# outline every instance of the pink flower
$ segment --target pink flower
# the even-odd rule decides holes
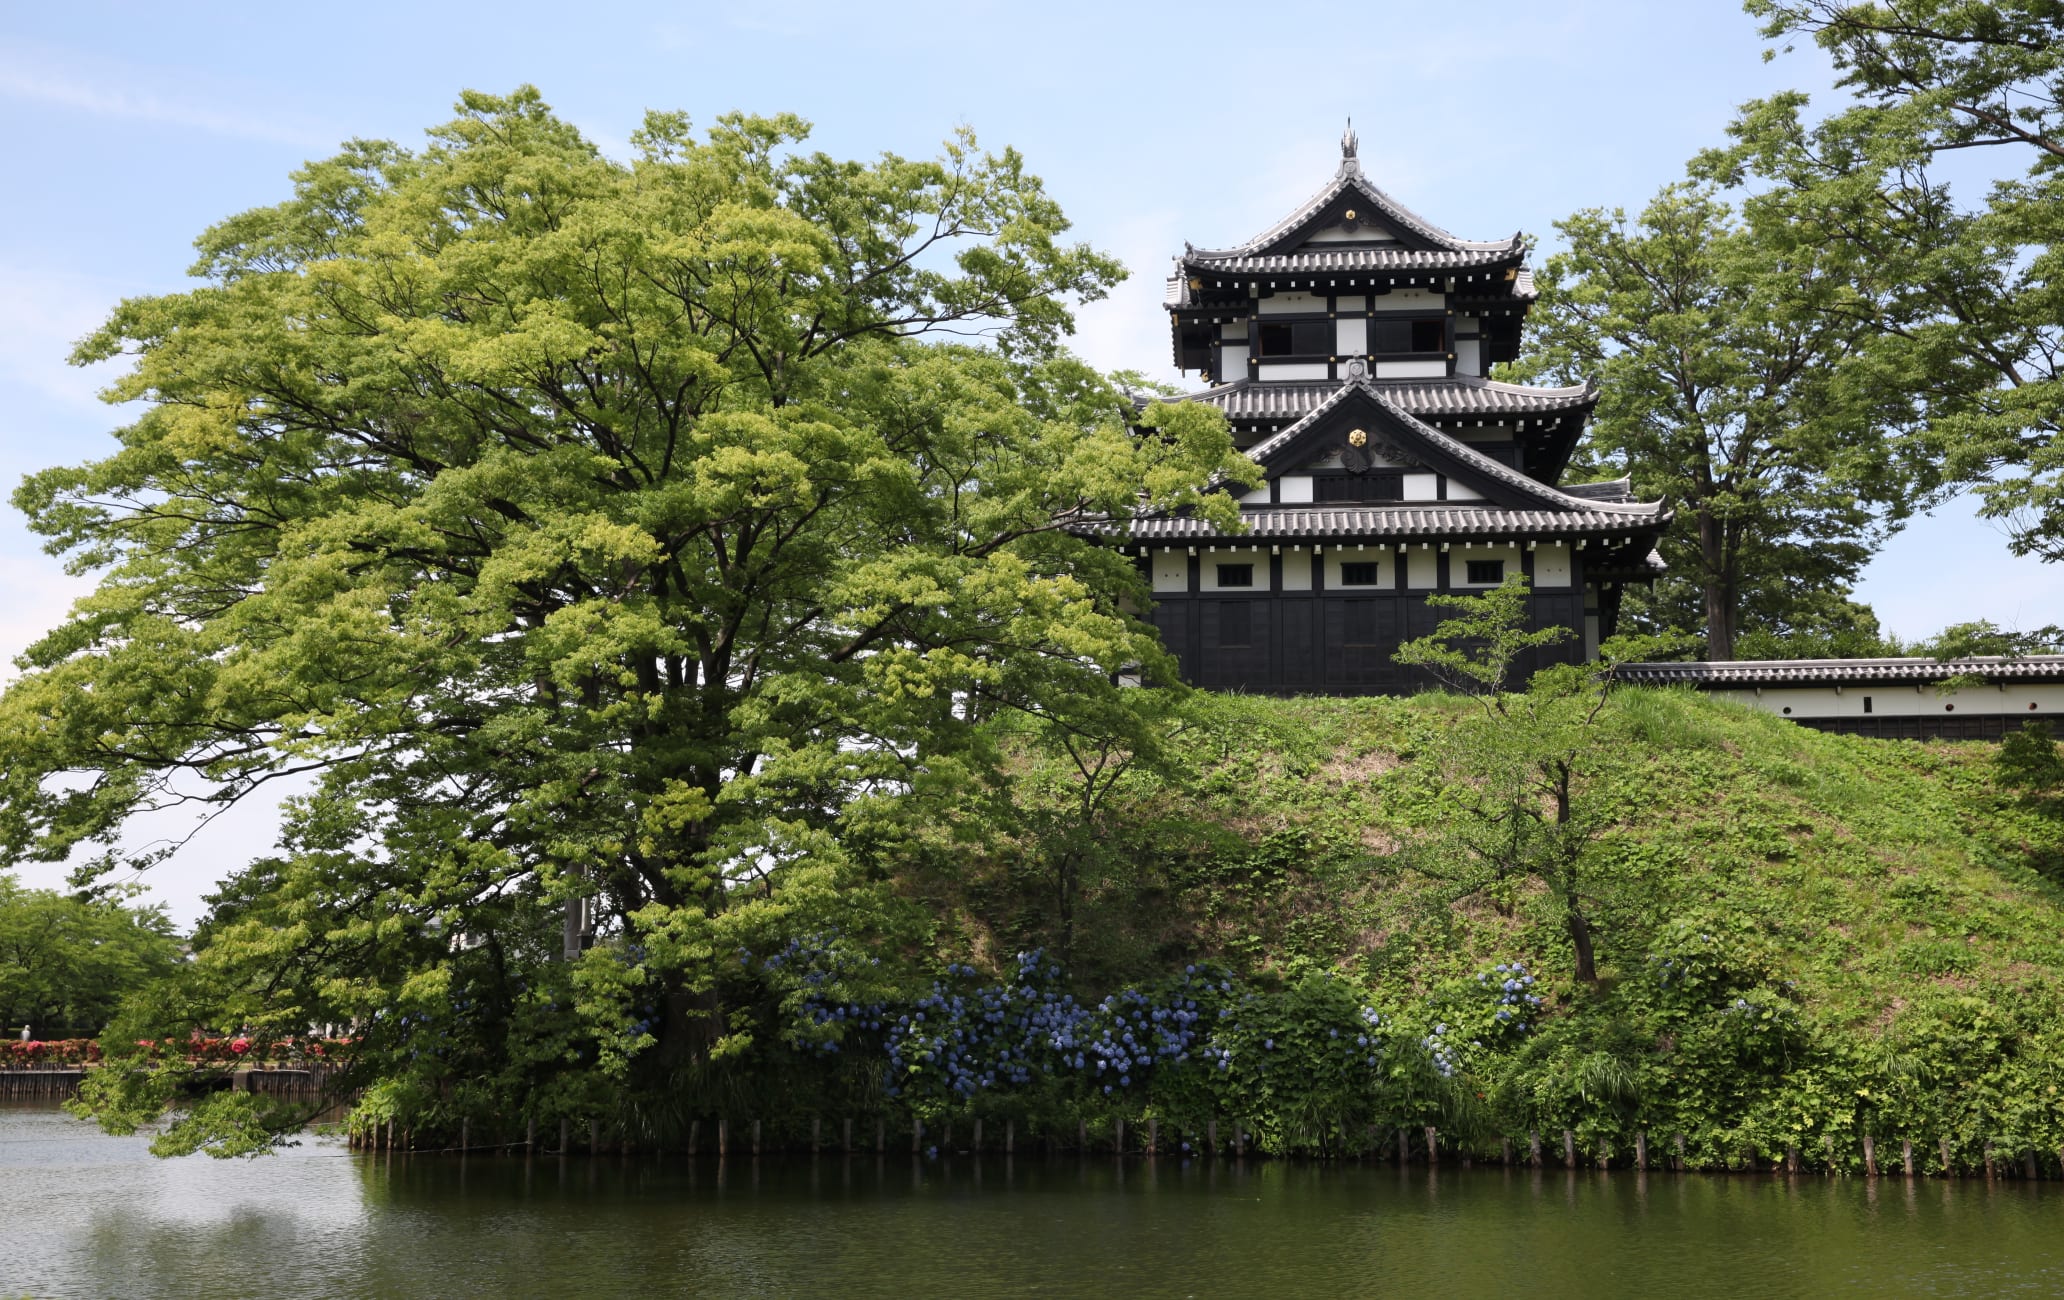
[[[240,1036],[232,1041],[229,1045],[232,1052],[241,1055],[249,1050],[250,1045],[248,1040]]]

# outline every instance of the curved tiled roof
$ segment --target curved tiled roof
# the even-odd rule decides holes
[[[1956,676],[1975,675],[1991,680],[2064,681],[2064,655],[2032,655],[2019,657],[1977,656],[1948,660],[1909,658],[1807,660],[1751,660],[1726,662],[1632,663],[1615,666],[1614,674],[1619,680],[1639,684],[1690,684],[1709,689],[1773,686],[1896,684],[1923,685]]]
[[[1419,416],[1531,414],[1588,407],[1597,395],[1590,385],[1550,388],[1525,386],[1466,376],[1437,379],[1371,380],[1370,384],[1405,410]],[[1337,392],[1337,382],[1306,383],[1268,382],[1244,378],[1186,395],[1180,400],[1199,401],[1219,406],[1231,420],[1301,419]]]
[[[1443,248],[1455,252],[1516,251],[1523,242],[1519,234],[1502,241],[1475,241],[1461,239],[1403,206],[1377,186],[1364,174],[1354,153],[1345,153],[1335,176],[1326,186],[1271,227],[1235,248],[1192,251],[1192,256],[1212,259],[1252,256],[1287,237],[1350,189],[1361,195],[1386,221]]]
[[[1128,532],[1131,540],[1223,540],[1384,536],[1421,539],[1468,538],[1517,541],[1544,535],[1601,536],[1634,536],[1634,530],[1653,521],[1604,510],[1512,510],[1489,506],[1442,504],[1383,506],[1249,508],[1241,514],[1247,533],[1225,535],[1206,520],[1190,516],[1155,516],[1133,521]]]
[[[1550,512],[1595,511],[1651,523],[1662,521],[1661,503],[1614,503],[1576,498],[1489,457],[1412,415],[1389,397],[1377,383],[1364,378],[1344,381],[1335,392],[1296,422],[1287,426],[1246,451],[1250,458],[1262,464],[1293,441],[1323,415],[1355,394],[1363,394],[1399,422],[1426,448],[1454,463],[1459,463],[1481,479],[1496,482],[1528,502]]]
[[[1208,253],[1192,250],[1182,258],[1183,265],[1200,270],[1223,273],[1259,273],[1351,271],[1407,272],[1412,271],[1449,272],[1497,265],[1518,255],[1518,248],[1483,251],[1416,251],[1403,248],[1365,248],[1311,249],[1276,254]]]

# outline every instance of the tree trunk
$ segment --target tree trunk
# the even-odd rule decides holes
[[[1598,982],[1591,936],[1591,928],[1587,919],[1572,900],[1566,908],[1566,926],[1574,949],[1577,978],[1594,985]]]
[[[1699,537],[1704,571],[1702,585],[1708,645],[1706,655],[1708,661],[1731,661],[1734,657],[1736,618],[1732,565],[1725,539],[1723,522],[1703,509],[1699,517]]]

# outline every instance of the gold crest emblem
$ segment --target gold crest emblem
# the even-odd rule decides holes
[[[1356,428],[1348,436],[1348,441],[1351,446],[1358,448],[1363,447],[1367,444],[1368,436],[1365,431]]]

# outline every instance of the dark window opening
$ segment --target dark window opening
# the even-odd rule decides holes
[[[1247,588],[1253,586],[1253,574],[1254,566],[1250,564],[1218,564],[1217,569],[1217,583],[1220,588]]]
[[[1218,643],[1221,648],[1236,648],[1251,646],[1251,614],[1253,605],[1242,602],[1228,602],[1220,604],[1218,624]]]
[[[1872,697],[1866,695],[1863,699],[1863,712],[1870,715],[1873,711],[1873,706]]]
[[[1446,351],[1446,318],[1430,318],[1371,318],[1368,327],[1369,350],[1373,353],[1442,353]]]
[[[1496,585],[1503,582],[1505,560],[1471,560],[1466,562],[1466,581],[1470,584]]]
[[[1260,324],[1257,331],[1258,356],[1265,357],[1331,355],[1334,351],[1335,333],[1334,322],[1330,320],[1286,322]]]
[[[1343,586],[1376,586],[1379,581],[1379,564],[1375,562],[1344,562],[1341,566],[1341,581]]]
[[[1315,478],[1314,483],[1314,500],[1321,503],[1395,501],[1403,500],[1403,474],[1399,472],[1375,472],[1366,474]]]

